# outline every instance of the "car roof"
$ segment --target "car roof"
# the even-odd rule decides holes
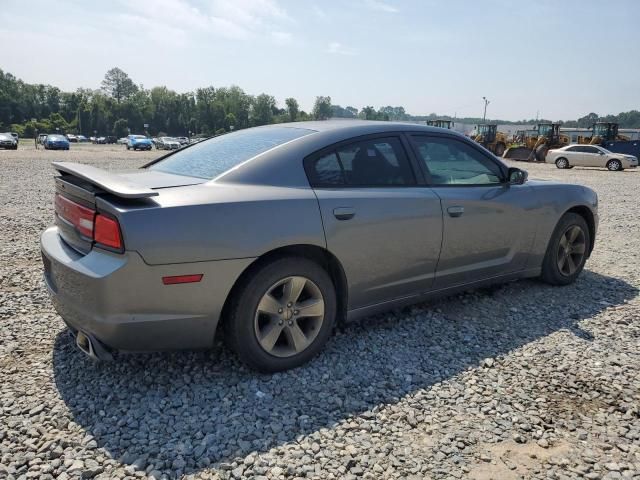
[[[331,120],[316,121],[293,122],[267,125],[259,128],[280,128],[284,127],[295,128],[301,128],[321,132],[345,130],[349,130],[353,133],[360,131],[364,134],[391,131],[397,131],[418,130],[434,132],[442,132],[443,128],[408,122],[396,122],[367,120],[349,119],[329,119]]]

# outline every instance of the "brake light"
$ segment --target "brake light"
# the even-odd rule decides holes
[[[55,210],[58,215],[65,220],[73,225],[81,235],[93,240],[94,223],[95,211],[70,200],[56,193],[55,200]]]
[[[97,214],[95,218],[94,239],[97,244],[120,250],[123,248],[122,238],[118,222],[114,219],[100,214]]]

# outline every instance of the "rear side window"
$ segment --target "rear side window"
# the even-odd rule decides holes
[[[315,132],[314,130],[300,128],[280,127],[271,127],[242,130],[210,139],[180,151],[164,159],[147,167],[152,170],[207,179],[212,179],[245,161],[278,146],[290,141]]]
[[[365,187],[405,185],[412,185],[416,183],[413,172],[400,141],[396,138],[375,138],[361,141],[342,146],[331,152],[312,161],[309,173],[310,179],[313,186],[356,186]]]

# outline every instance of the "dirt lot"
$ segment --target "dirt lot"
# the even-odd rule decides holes
[[[73,145],[70,152],[45,151],[22,145],[20,150],[0,152],[0,478],[336,478],[464,478],[487,479],[546,478],[640,478],[640,215],[638,211],[640,171],[611,172],[591,169],[558,170],[550,165],[518,164],[534,177],[584,184],[597,190],[600,200],[600,228],[594,252],[577,284],[556,289],[535,281],[523,281],[465,294],[366,319],[336,334],[320,358],[295,371],[269,376],[248,372],[219,344],[210,352],[121,356],[114,364],[94,364],[78,351],[49,302],[41,276],[38,236],[52,221],[52,160],[78,161],[109,169],[137,168],[159,152],[127,152],[123,146]]]

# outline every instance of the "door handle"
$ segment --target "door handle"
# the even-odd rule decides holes
[[[337,207],[339,208],[334,208],[333,213],[336,219],[341,220],[348,220],[354,217],[355,215],[355,209],[350,207]]]
[[[461,217],[464,212],[464,207],[460,206],[453,206],[447,208],[447,211],[450,217]]]

